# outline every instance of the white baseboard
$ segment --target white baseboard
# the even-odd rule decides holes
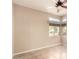
[[[31,52],[40,50],[46,48],[54,47],[60,45],[62,43],[57,43],[55,44],[46,46],[38,48],[25,51],[17,53],[14,53],[13,56],[19,55],[22,54]]]

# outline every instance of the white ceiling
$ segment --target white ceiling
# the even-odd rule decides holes
[[[27,7],[38,10],[49,13],[60,16],[66,15],[67,11],[67,10],[61,7],[59,7],[60,11],[60,12],[57,13],[57,8],[55,6],[56,1],[55,3],[56,0],[13,0],[13,3]]]

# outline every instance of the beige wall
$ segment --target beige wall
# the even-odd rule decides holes
[[[46,46],[56,44],[54,43],[59,43],[59,38],[54,39],[56,38],[49,38],[48,33],[49,35],[48,31],[48,27],[49,25],[47,21],[49,16],[51,16],[51,15],[38,11],[31,9],[16,5],[17,4],[13,4],[13,40],[14,50],[13,48],[15,54],[16,53],[25,51],[38,48]]]

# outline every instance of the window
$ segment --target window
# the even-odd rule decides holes
[[[59,36],[59,30],[62,35],[66,35],[66,23],[67,21],[65,17],[62,22],[60,20],[56,19],[50,17],[48,21],[49,21],[49,36],[53,36],[51,37],[55,36]],[[60,26],[61,26],[61,27],[60,28]]]
[[[67,27],[65,25],[63,28],[63,35],[67,35],[66,34]]]
[[[49,26],[49,36],[53,36],[51,37],[55,36],[58,36],[59,34],[59,26]],[[66,26],[65,26],[63,27],[62,28],[62,35],[66,35]]]
[[[59,35],[59,27],[57,26],[49,26],[49,36],[55,36]]]

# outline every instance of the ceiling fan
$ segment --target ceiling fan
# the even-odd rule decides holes
[[[57,10],[57,12],[61,11],[58,9],[59,6],[63,8],[67,9],[67,5],[65,5],[67,2],[67,0],[63,0],[63,2],[60,0],[58,0],[56,4]]]
[[[56,7],[59,7],[60,6],[64,8],[66,8],[68,7],[63,4],[67,3],[67,0],[64,0],[63,2],[60,0],[58,0],[57,4],[56,2]]]
[[[57,9],[57,12],[61,11],[57,8],[59,7],[61,7],[67,9],[67,5],[64,4],[67,4],[67,0],[55,0],[55,6]]]

